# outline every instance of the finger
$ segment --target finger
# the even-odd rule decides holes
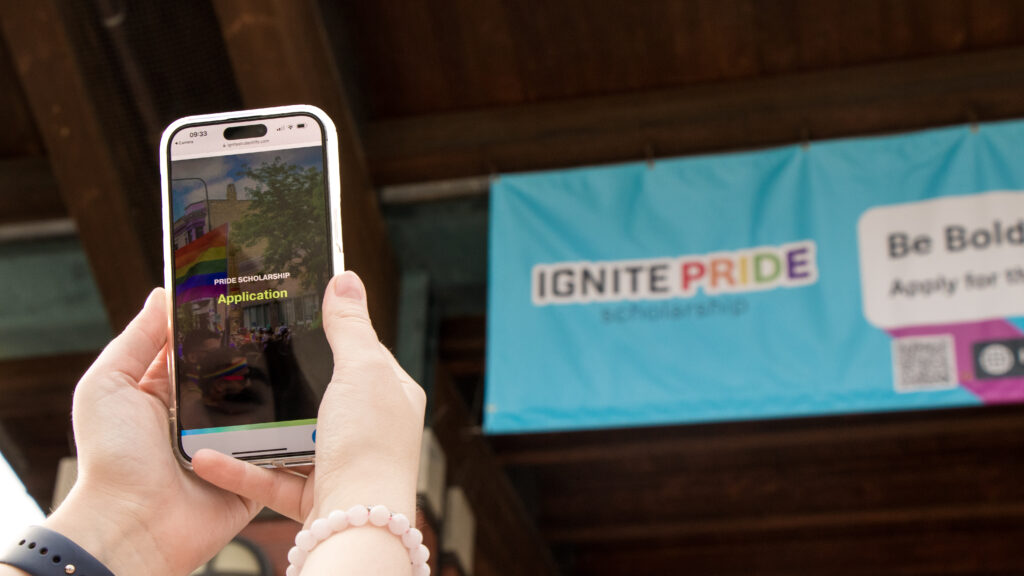
[[[162,288],[156,288],[150,294],[143,308],[118,337],[110,342],[83,377],[83,384],[91,380],[90,376],[97,374],[105,375],[122,374],[132,383],[137,383],[145,374],[158,352],[164,347],[167,336],[167,322],[165,294]]]
[[[323,302],[325,332],[333,353],[335,366],[335,376],[342,381],[349,381],[345,376],[357,376],[353,371],[362,371],[369,367],[374,368],[384,368],[387,364],[381,356],[379,340],[372,326],[367,308],[365,288],[359,278],[350,270],[332,278],[327,289]],[[363,373],[358,375],[361,379],[372,375]],[[356,377],[350,381],[360,381]]]
[[[167,360],[168,349],[166,345],[157,355],[154,359],[139,385],[140,390],[148,393],[159,399],[166,407],[170,407],[170,383]]]
[[[261,468],[210,449],[201,449],[192,458],[193,468],[197,475],[213,485],[273,509],[279,513],[299,522],[303,522],[302,497],[306,482],[306,478],[284,471]]]

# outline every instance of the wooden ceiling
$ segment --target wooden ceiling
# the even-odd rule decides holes
[[[0,225],[73,217],[114,327],[124,324],[160,276],[156,132],[178,115],[303,101],[323,107],[339,122],[344,148],[346,239],[352,265],[371,282],[376,317],[386,333],[393,331],[399,275],[391,256],[405,264],[415,242],[443,302],[462,297],[450,283],[452,250],[485,243],[485,210],[467,210],[464,236],[415,237],[446,210],[403,207],[404,234],[386,235],[376,191],[382,186],[519,171],[717,151],[1024,116],[1024,3],[1011,0],[823,1],[802,0],[556,1],[471,0],[351,2],[286,0],[173,3],[38,0],[0,3],[3,37],[0,46]],[[1024,408],[1014,407],[486,438],[476,429],[485,362],[483,316],[441,317],[432,421],[450,456],[450,480],[464,486],[479,515],[476,574],[964,574],[1024,573],[1016,544],[1024,535]],[[68,398],[90,354],[0,361],[0,446],[39,503],[49,502],[57,457],[69,453]],[[482,295],[485,279],[478,262],[458,285]],[[441,254],[448,264],[435,266],[428,254]]]
[[[1016,46],[1024,40],[1024,5],[1012,0],[981,1],[777,0],[592,1],[524,2],[496,0],[433,2],[424,0],[404,2],[354,2],[349,11],[351,32],[365,110],[371,121],[413,116],[662,90],[684,86],[852,67]]]
[[[350,9],[349,31],[371,174],[378,185],[738,149],[1019,116],[1024,6],[1014,1],[763,1],[743,0],[655,2],[519,2],[492,0],[480,2],[355,3]]]

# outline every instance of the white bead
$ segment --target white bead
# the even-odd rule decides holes
[[[398,513],[393,515],[388,523],[388,528],[391,533],[399,536],[405,533],[410,527],[410,521],[404,514]]]
[[[320,518],[311,523],[310,531],[316,539],[318,541],[322,541],[332,534],[332,531],[326,518]]]
[[[309,530],[302,530],[295,536],[295,545],[304,551],[309,552],[315,547],[317,540]]]
[[[415,565],[421,565],[426,563],[429,558],[429,549],[425,546],[421,544],[416,548],[410,551],[409,557],[411,562]]]
[[[346,511],[336,509],[325,518],[321,518],[312,522],[309,530],[302,530],[296,534],[294,547],[289,550],[287,555],[289,564],[284,576],[298,576],[310,552],[317,544],[335,532],[343,530],[349,526],[361,526],[368,523],[378,527],[387,527],[391,533],[400,537],[404,546],[408,549],[413,576],[429,576],[431,571],[427,563],[430,557],[430,550],[422,544],[424,538],[421,531],[411,526],[410,519],[401,513],[392,514],[385,505],[376,505],[371,508],[361,505],[356,505]]]
[[[294,546],[288,551],[287,558],[290,564],[299,567],[303,565],[309,553],[295,546]]]
[[[423,540],[423,535],[417,528],[412,528],[402,536],[402,540],[403,544],[407,549],[412,550],[421,544]]]
[[[348,517],[346,512],[342,510],[335,510],[330,513],[327,519],[330,529],[335,532],[341,531],[348,527]]]
[[[369,521],[372,525],[381,527],[389,523],[391,514],[387,507],[380,505],[376,505],[371,508],[369,512]]]
[[[349,509],[347,513],[349,523],[353,526],[363,526],[368,520],[369,512],[365,506],[356,505]]]

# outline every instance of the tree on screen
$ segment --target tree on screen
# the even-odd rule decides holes
[[[328,247],[322,170],[314,167],[303,167],[282,161],[279,156],[271,163],[265,162],[258,167],[244,166],[242,174],[259,184],[245,189],[251,201],[246,212],[230,229],[231,241],[245,247],[252,247],[265,240],[262,253],[262,268],[265,273],[289,272],[293,278],[299,279],[304,289],[321,290],[328,280]]]

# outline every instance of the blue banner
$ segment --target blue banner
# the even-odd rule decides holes
[[[987,404],[1024,401],[1024,161],[1024,122],[1010,122],[925,131],[906,135],[823,142],[763,151],[500,177],[491,188],[490,252],[485,430],[490,433],[514,433]]]

